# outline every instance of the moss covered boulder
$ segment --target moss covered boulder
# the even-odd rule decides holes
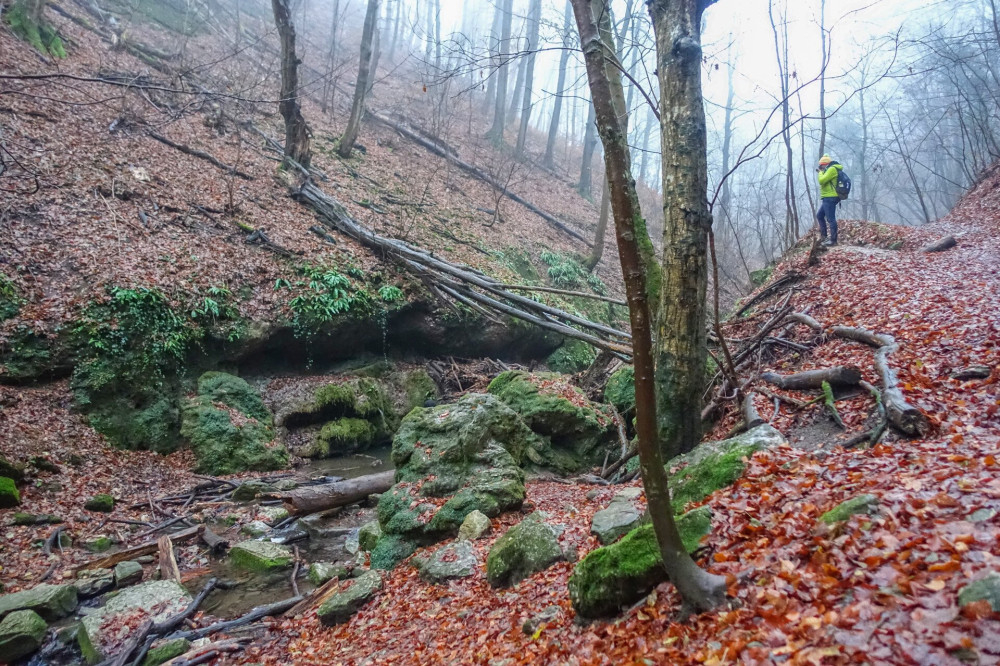
[[[146,619],[161,622],[185,609],[193,598],[179,582],[171,580],[149,582],[127,588],[108,600],[107,604],[84,616],[78,636],[78,642],[88,663],[97,664],[107,657],[113,646],[128,639],[128,632],[122,637],[122,626],[129,626],[133,632]]]
[[[293,552],[285,546],[265,541],[249,540],[234,545],[229,552],[230,561],[236,566],[246,570],[263,572],[283,569],[292,565],[293,559]]]
[[[819,519],[824,523],[828,524],[832,524],[845,521],[854,515],[873,515],[877,512],[879,504],[879,498],[871,494],[864,494],[844,501],[829,511],[821,515]]]
[[[11,663],[36,651],[41,645],[47,630],[47,624],[41,616],[30,610],[21,610],[10,613],[0,623],[0,663]]]
[[[20,592],[0,596],[0,619],[10,613],[19,610],[32,610],[48,621],[54,621],[70,615],[76,610],[78,603],[77,589],[70,584],[53,585],[49,584],[42,584]]]
[[[614,615],[623,607],[635,603],[667,578],[653,526],[647,523],[633,530],[618,542],[592,551],[576,565],[568,583],[571,601],[578,615],[587,619]],[[710,531],[711,513],[707,507],[701,507],[675,519],[685,548],[690,552],[697,548],[699,541]]]
[[[183,409],[182,433],[190,442],[197,459],[197,471],[210,474],[228,474],[246,471],[267,471],[285,468],[288,463],[288,453],[284,446],[274,442],[274,433],[271,414],[256,391],[244,379],[220,372],[207,372],[199,378],[197,394],[186,402]]]
[[[375,571],[368,571],[357,578],[342,583],[340,589],[317,609],[317,615],[323,624],[328,626],[347,622],[353,614],[374,597],[377,592],[382,588],[383,584],[380,574]]]
[[[24,479],[24,465],[13,463],[6,458],[0,455],[0,477],[6,477],[11,479],[16,483],[21,483]]]
[[[1000,574],[993,571],[984,576],[964,586],[958,593],[958,602],[961,607],[980,601],[986,601],[994,612],[1000,612]]]
[[[576,473],[595,465],[600,465],[607,453],[617,451],[617,436],[613,416],[605,406],[592,403],[582,391],[561,375],[546,373],[533,374],[519,371],[509,371],[501,374],[490,383],[488,392],[498,397],[522,417],[525,423],[540,437],[526,449],[526,458],[532,465],[562,474]]]
[[[175,639],[164,641],[149,650],[143,663],[143,666],[158,666],[187,652],[191,649],[191,642],[183,637]]]
[[[0,509],[16,507],[20,504],[20,494],[12,478],[0,476]]]
[[[486,567],[488,581],[492,587],[505,587],[513,585],[537,572],[542,571],[563,558],[563,553],[558,541],[555,529],[544,521],[544,516],[535,512],[510,529],[495,542],[488,555]]]
[[[581,340],[567,339],[562,345],[547,358],[546,363],[553,372],[571,374],[581,372],[588,369],[597,356],[594,348]]]
[[[413,544],[429,544],[456,533],[468,514],[477,510],[489,517],[520,506],[525,496],[524,476],[520,466],[525,450],[539,440],[516,414],[494,395],[468,394],[454,404],[428,408],[415,408],[403,421],[393,442],[392,459],[396,466],[396,484],[379,498],[378,518],[383,534],[372,553],[373,567],[389,568],[413,552]]]
[[[84,505],[84,508],[89,511],[108,513],[113,510],[115,503],[114,497],[109,494],[98,494],[89,499]]]
[[[605,387],[605,401],[613,406],[623,415],[634,413],[636,404],[634,380],[634,366],[624,366],[610,376]]]

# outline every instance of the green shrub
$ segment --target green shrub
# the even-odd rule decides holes
[[[2,273],[0,273],[0,322],[16,316],[24,302],[19,293],[16,286],[12,280]]]
[[[379,298],[384,302],[389,303],[397,302],[404,299],[404,294],[402,290],[395,286],[389,285],[385,285],[379,288],[378,293]]]
[[[352,312],[364,312],[372,308],[372,297],[364,290],[353,290],[350,279],[339,272],[330,268],[305,265],[298,270],[305,279],[291,283],[283,279],[277,279],[274,289],[289,288],[300,291],[289,303],[294,331],[297,336],[304,337],[318,333],[338,316]],[[402,298],[402,292],[394,287],[383,287],[388,297],[395,297],[395,289]],[[385,299],[380,289],[380,297]]]
[[[596,352],[592,347],[583,341],[568,338],[559,348],[548,357],[547,364],[552,371],[563,373],[575,373],[583,371],[590,367],[596,357]]]
[[[37,23],[30,18],[26,2],[16,2],[5,15],[5,19],[13,31],[19,38],[28,43],[40,53],[57,58],[65,58],[66,54],[63,43],[55,28],[43,22]]]
[[[634,378],[634,366],[624,366],[611,375],[605,388],[605,400],[616,408],[620,414],[627,414],[634,411],[636,404]]]

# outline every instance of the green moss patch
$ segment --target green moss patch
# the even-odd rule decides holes
[[[324,455],[343,455],[369,448],[376,439],[377,431],[374,425],[370,421],[354,418],[343,418],[324,425],[319,434],[317,443]]]
[[[605,390],[605,401],[616,408],[620,414],[625,415],[634,412],[636,404],[634,380],[634,366],[623,366],[609,377]]]
[[[6,477],[0,477],[0,508],[4,509],[14,507],[20,505],[20,495],[13,479]]]
[[[873,515],[877,511],[879,503],[879,498],[871,494],[865,494],[847,500],[841,503],[833,509],[821,515],[819,520],[827,524],[832,524],[848,520],[852,515]]]
[[[596,355],[595,349],[583,341],[568,339],[554,352],[548,357],[546,363],[551,370],[561,373],[577,373],[588,369],[595,359]]]
[[[36,21],[31,18],[27,2],[20,1],[15,3],[5,15],[4,18],[16,35],[41,53],[56,58],[66,58],[64,45],[55,28],[43,21]]]

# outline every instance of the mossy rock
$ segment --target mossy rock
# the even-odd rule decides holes
[[[549,373],[530,374],[518,371],[510,371],[499,374],[488,387],[488,392],[496,396],[518,413],[533,432],[540,436],[525,453],[534,465],[563,474],[571,474],[601,463],[606,453],[612,450],[612,444],[618,445],[613,416],[607,408],[590,401],[582,391],[560,375]]]
[[[0,273],[0,323],[17,315],[24,301],[16,285],[7,275]]]
[[[110,538],[104,535],[100,535],[87,540],[81,544],[84,548],[93,553],[101,553],[110,550],[114,545],[114,541]]]
[[[183,638],[169,640],[149,650],[143,663],[143,666],[157,666],[188,652],[191,648],[191,642]]]
[[[438,398],[438,389],[436,384],[425,369],[421,368],[406,373],[403,382],[405,394],[405,403],[401,412],[403,417],[416,407],[423,407],[430,400]]]
[[[370,421],[354,418],[342,418],[324,425],[317,437],[317,448],[326,456],[338,456],[366,450],[374,444],[377,434],[377,429]]]
[[[58,516],[50,514],[34,514],[22,512],[14,513],[13,520],[14,525],[27,526],[45,524],[57,524],[64,521]]]
[[[242,542],[235,545],[229,551],[230,562],[236,567],[252,571],[263,572],[283,569],[292,565],[293,557],[291,550],[284,546],[264,541],[251,540]]]
[[[959,606],[965,606],[978,601],[986,601],[994,612],[1000,612],[1000,574],[993,571],[984,576],[962,587],[958,594],[958,600]]]
[[[98,494],[91,498],[84,504],[84,508],[89,511],[109,513],[114,510],[115,500],[110,494]]]
[[[369,552],[374,549],[379,539],[382,535],[382,531],[378,520],[374,520],[367,523],[360,528],[358,535],[359,548],[363,551]]]
[[[879,504],[879,498],[871,494],[865,494],[846,500],[839,504],[831,510],[821,515],[819,519],[824,523],[828,524],[832,524],[845,521],[854,515],[872,515],[877,512]]]
[[[32,610],[21,610],[10,613],[0,623],[0,663],[12,663],[36,651],[41,645],[47,631],[47,625],[44,619]]]
[[[378,540],[370,555],[370,563],[373,569],[386,570],[392,569],[416,551],[417,545],[411,540],[397,535],[383,534]]]
[[[317,616],[323,624],[328,626],[346,622],[382,588],[383,584],[380,574],[375,571],[367,571],[359,577],[341,584],[342,588],[319,607],[316,612]]]
[[[729,486],[741,477],[746,467],[746,462],[754,452],[783,445],[787,442],[780,433],[769,425],[765,424],[736,437],[720,441],[703,443],[690,452],[672,459],[667,466],[672,500],[675,513],[681,513],[689,503],[700,502],[717,490]]]
[[[312,584],[318,587],[322,585],[335,577],[344,580],[350,578],[350,572],[344,565],[321,562],[315,562],[310,565],[308,572],[308,578]]]
[[[36,22],[31,19],[28,7],[28,3],[23,0],[15,3],[5,15],[4,19],[10,26],[15,35],[30,45],[42,54],[56,58],[65,58],[67,54],[62,40],[54,27],[44,22]]]
[[[33,610],[43,617],[47,621],[56,621],[71,614],[76,610],[78,603],[77,590],[72,584],[53,585],[49,584],[42,584],[20,592],[0,596],[0,619],[15,610]]]
[[[487,579],[492,587],[505,587],[513,585],[537,572],[543,571],[564,557],[554,529],[544,522],[543,516],[536,512],[511,528],[495,542],[488,555],[486,566]]]
[[[258,495],[273,492],[277,489],[272,485],[259,480],[250,480],[240,484],[233,492],[232,499],[238,502],[248,502],[254,500]]]
[[[21,504],[20,494],[15,484],[14,480],[8,477],[0,477],[0,509],[5,509],[15,507]]]
[[[243,379],[223,373],[209,372],[199,378],[197,395],[187,401],[183,409],[182,433],[190,442],[197,459],[197,471],[214,475],[236,473],[244,471],[269,471],[285,468],[288,463],[288,452],[282,445],[275,443],[271,417],[259,394]]]
[[[16,483],[21,483],[24,479],[24,466],[17,464],[11,462],[1,455],[0,456],[0,477],[6,477],[11,479]]]
[[[621,608],[635,603],[667,578],[655,533],[651,523],[646,523],[633,530],[616,543],[593,550],[576,565],[568,583],[571,601],[578,615],[587,618],[607,617],[618,613]],[[711,514],[707,507],[701,507],[675,519],[684,546],[690,552],[696,549],[700,541],[710,530]]]
[[[87,413],[89,424],[117,447],[132,450],[150,450],[163,454],[168,454],[177,450],[181,443],[181,408],[178,400],[176,387],[164,384],[159,394],[150,395],[140,388],[137,392],[96,397],[92,402],[84,403],[78,399],[78,406]]]
[[[634,380],[634,366],[624,366],[610,376],[605,388],[605,401],[614,406],[619,413],[623,415],[634,413],[636,404]]]
[[[553,372],[572,374],[587,370],[596,358],[596,353],[593,347],[582,341],[574,339],[567,339],[560,348],[547,357],[546,363]]]

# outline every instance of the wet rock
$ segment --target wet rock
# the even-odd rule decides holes
[[[533,465],[562,474],[572,474],[591,466],[600,464],[612,443],[618,445],[613,415],[607,407],[591,402],[583,391],[569,382],[568,378],[556,374],[509,371],[501,374],[491,382],[487,392],[497,396],[522,417],[531,430],[540,436],[527,447],[526,457]]]
[[[359,528],[352,528],[350,532],[347,535],[344,544],[344,549],[348,554],[353,555],[358,554],[360,550],[359,533]]]
[[[235,489],[232,495],[233,500],[239,502],[248,502],[253,500],[260,494],[270,493],[275,491],[275,487],[261,481],[254,480],[242,483]]]
[[[52,585],[48,584],[43,584],[20,592],[0,596],[0,619],[15,610],[33,610],[47,621],[54,621],[70,615],[77,607],[77,589],[71,584]]]
[[[81,542],[81,546],[93,553],[100,553],[105,552],[111,548],[114,544],[113,540],[109,537],[105,535],[99,535],[85,541]]]
[[[109,494],[98,494],[89,499],[83,506],[86,510],[98,512],[109,513],[113,510],[115,502],[113,497]]]
[[[964,586],[958,593],[958,602],[960,606],[965,606],[978,601],[986,601],[994,612],[1000,612],[1000,574],[993,571],[984,576]]]
[[[276,482],[273,486],[279,491],[288,491],[297,488],[299,484],[295,481],[291,479],[283,479]]]
[[[11,663],[36,651],[41,645],[47,630],[47,625],[44,619],[32,610],[20,610],[9,613],[0,623],[0,663]]]
[[[328,518],[317,514],[304,517],[295,522],[297,526],[308,533],[311,539],[331,539],[346,537],[355,528],[344,527],[333,522]]]
[[[289,517],[289,514],[287,510],[280,506],[267,506],[258,508],[257,515],[258,519],[272,526]]]
[[[95,569],[91,570],[83,570],[78,572],[75,587],[80,598],[87,599],[101,594],[113,588],[115,583],[115,579],[112,570],[108,569]]]
[[[143,666],[158,666],[189,651],[192,645],[188,639],[181,638],[166,641],[150,649],[143,663]]]
[[[373,598],[383,585],[380,574],[375,571],[367,571],[359,577],[343,583],[339,591],[322,604],[317,611],[317,615],[323,624],[328,626],[342,623],[348,621],[352,615]]]
[[[473,575],[478,567],[478,563],[473,546],[469,540],[463,540],[450,543],[438,549],[433,554],[415,558],[413,562],[423,580],[435,584],[440,584],[452,579],[466,577]]]
[[[475,540],[492,530],[491,520],[484,514],[478,510],[474,510],[467,515],[459,529],[457,538],[460,540]]]
[[[285,546],[268,542],[251,540],[242,542],[235,545],[229,551],[230,560],[236,566],[253,571],[268,571],[286,568],[291,566],[293,558],[292,551]]]
[[[592,520],[591,533],[595,534],[601,543],[606,545],[615,541],[637,527],[643,515],[634,506],[630,500],[616,495],[607,508],[595,513]]]
[[[563,558],[563,552],[558,543],[556,531],[544,521],[543,516],[536,512],[527,517],[520,523],[512,527],[498,539],[491,549],[487,559],[487,581],[494,587],[505,587],[513,585],[537,572],[542,571]]]
[[[20,495],[14,480],[8,477],[4,477],[0,476],[0,509],[5,509],[14,507],[20,505]]]
[[[865,494],[847,500],[841,503],[833,509],[821,515],[820,520],[827,524],[832,524],[848,520],[852,515],[873,515],[878,511],[879,499],[876,495]]]
[[[161,622],[186,608],[193,598],[178,581],[168,580],[147,582],[127,588],[108,600],[106,605],[85,616],[82,621],[78,641],[84,656],[90,664],[98,663],[108,656],[106,651],[109,644],[123,642],[122,627],[127,620],[129,627],[138,627],[144,619],[150,619],[154,622]],[[143,618],[137,622],[137,616]]]
[[[614,615],[621,608],[637,601],[667,579],[655,533],[651,524],[647,523],[636,528],[614,544],[593,550],[576,565],[568,583],[571,600],[578,616],[590,618]],[[701,538],[710,531],[711,513],[708,507],[700,507],[675,519],[685,548],[690,552],[697,548]]]
[[[360,528],[358,535],[358,541],[360,550],[368,552],[374,549],[377,542],[382,533],[381,527],[376,519],[367,523]]]
[[[559,606],[552,605],[547,607],[537,614],[526,620],[522,625],[522,632],[529,636],[533,635],[541,628],[543,624],[548,624],[555,620],[560,616],[562,612]]]
[[[997,510],[990,508],[982,508],[975,511],[968,517],[968,521],[973,522],[981,522],[989,520],[997,515]]]
[[[393,443],[393,457],[398,483],[380,497],[377,517],[384,533],[372,553],[372,567],[391,568],[413,551],[416,543],[429,544],[455,534],[468,514],[475,510],[491,517],[520,506],[524,499],[524,475],[519,465],[528,444],[539,440],[515,413],[500,400],[491,395],[467,394],[456,403],[427,409],[415,408],[405,417]],[[448,497],[443,505],[423,499]]]
[[[117,587],[126,587],[141,582],[143,575],[143,569],[142,565],[135,561],[126,561],[116,564],[113,571]]]
[[[257,537],[265,535],[271,531],[271,527],[262,521],[256,520],[242,526],[240,531],[244,534],[246,534],[252,537]]]
[[[308,579],[317,587],[336,577],[341,580],[345,580],[351,577],[350,571],[345,565],[322,562],[315,562],[310,565],[308,572]]]

